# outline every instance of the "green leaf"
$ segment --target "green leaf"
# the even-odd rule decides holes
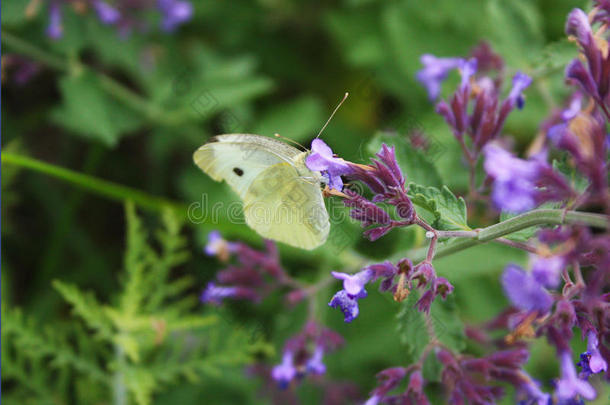
[[[523,66],[527,61],[529,52],[539,51],[543,44],[544,38],[542,27],[543,23],[541,16],[534,3],[527,0],[515,0],[508,2],[500,0],[492,0],[487,3],[487,11],[488,25],[491,29],[489,35],[496,51],[506,59],[509,65],[516,66]]]
[[[122,135],[138,128],[141,123],[140,118],[132,111],[109,96],[102,88],[98,79],[93,73],[83,72],[77,75],[66,76],[61,79],[59,85],[62,95],[63,101],[62,105],[51,112],[52,119],[58,124],[72,131],[77,135],[99,141],[108,146],[114,146]]]
[[[583,193],[589,185],[589,180],[579,173],[574,166],[573,166],[568,162],[567,157],[562,158],[564,159],[559,160],[557,159],[553,160],[552,165],[554,169],[564,175],[568,180],[572,188],[579,193]]]
[[[414,362],[419,360],[430,340],[428,332],[430,327],[433,331],[435,336],[443,345],[457,352],[461,351],[466,347],[466,343],[464,331],[464,325],[458,315],[454,297],[451,295],[445,300],[438,298],[432,303],[429,319],[432,325],[428,326],[425,314],[418,311],[416,305],[419,295],[417,291],[412,291],[407,300],[403,302],[402,307],[397,315],[398,323],[398,330],[401,341],[406,346],[410,361]]]
[[[389,146],[395,146],[395,152],[397,161],[403,172],[405,178],[412,182],[423,185],[438,187],[442,186],[443,182],[439,173],[433,162],[426,156],[425,152],[413,147],[407,139],[403,137],[386,133],[378,133],[367,145],[367,151],[372,155],[376,154],[384,143]]]
[[[578,56],[578,51],[576,45],[566,39],[562,39],[562,40],[551,43],[545,46],[540,54],[541,55],[532,62],[533,66],[532,77],[538,77],[556,71],[563,70],[570,61]]]
[[[17,25],[25,21],[26,17],[26,13],[28,6],[31,3],[27,1],[18,1],[10,0],[1,2],[2,25]]]
[[[92,293],[84,293],[74,285],[55,280],[52,285],[73,308],[74,313],[81,317],[90,328],[96,330],[102,337],[109,337],[112,332],[112,326],[109,319],[107,318],[101,305],[96,299]]]
[[[304,96],[292,101],[271,108],[264,112],[253,132],[255,133],[269,136],[277,133],[293,140],[298,141],[306,139],[315,135],[318,130],[322,127],[324,118],[324,110],[319,99],[311,96]]]
[[[397,328],[402,344],[406,345],[410,362],[414,362],[418,361],[430,339],[427,332],[425,316],[418,311],[415,305],[420,296],[413,290],[405,301],[403,302],[402,307],[397,315],[398,323]]]
[[[466,203],[462,197],[456,197],[445,185],[440,189],[433,187],[426,187],[414,183],[410,183],[408,193],[409,197],[415,205],[426,211],[429,217],[433,218],[432,226],[436,229],[441,230],[468,230],[472,229],[467,225],[467,214]]]

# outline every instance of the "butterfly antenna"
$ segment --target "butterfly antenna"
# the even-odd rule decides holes
[[[320,137],[321,134],[327,126],[337,111],[341,106],[343,103],[347,98],[349,94],[347,91],[344,96],[332,113],[316,137],[316,139]]]
[[[303,150],[307,150],[307,148],[302,145],[298,142],[289,138],[282,136],[278,133],[276,133],[273,135],[277,138],[279,138],[300,146]]]

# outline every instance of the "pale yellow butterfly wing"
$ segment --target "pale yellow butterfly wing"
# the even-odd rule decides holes
[[[311,172],[304,164],[304,154],[297,149],[275,139],[251,134],[232,134],[216,136],[194,153],[194,162],[205,172],[216,181],[225,180],[244,202],[244,212],[247,224],[262,236],[305,249],[313,249],[326,241],[330,227],[320,188],[319,174]]]
[[[293,246],[305,249],[312,249],[318,247],[326,241],[330,228],[329,219],[320,189],[319,184],[303,178],[293,165],[286,163],[279,163],[268,168],[259,175],[250,186],[244,198],[244,213],[247,224],[261,235],[267,238],[280,241]]]

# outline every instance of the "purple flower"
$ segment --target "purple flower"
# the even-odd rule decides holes
[[[568,17],[565,28],[566,34],[575,37],[580,46],[587,63],[587,67],[578,59],[574,59],[566,68],[566,77],[570,80],[577,83],[584,91],[593,98],[604,112],[609,119],[610,117],[610,112],[606,106],[610,100],[607,99],[610,94],[610,80],[608,80],[608,73],[610,70],[610,53],[607,52],[607,46],[608,42],[603,39],[598,43],[595,39],[588,16],[581,10],[577,8],[571,11]]]
[[[406,375],[406,369],[402,367],[393,367],[381,371],[377,374],[378,386],[371,392],[371,396],[365,403],[365,405],[376,405],[385,399],[387,393],[393,389],[403,380]]]
[[[384,278],[393,277],[397,272],[400,266],[403,266],[403,268],[408,269],[412,268],[412,264],[411,260],[405,258],[399,261],[399,267],[395,266],[389,261],[385,261],[381,263],[372,264],[365,267],[365,269],[369,270],[373,273],[372,280],[380,278]]]
[[[115,8],[110,5],[104,1],[100,0],[94,0],[93,4],[93,8],[94,8],[97,14],[100,21],[105,24],[114,24],[118,22],[121,17],[121,13]]]
[[[561,201],[573,195],[573,190],[563,175],[554,171],[545,161],[545,154],[540,154],[527,161],[515,157],[497,145],[490,144],[484,148],[485,160],[484,167],[489,176],[493,180],[492,197],[494,204],[498,209],[510,212],[517,213],[529,210],[546,201]]]
[[[157,5],[163,17],[162,20],[161,25],[163,29],[168,32],[174,31],[177,27],[190,19],[193,13],[193,6],[189,1],[177,0],[158,0]]]
[[[561,118],[565,121],[569,121],[577,116],[580,112],[582,108],[582,93],[576,93],[570,100],[568,108],[564,109],[561,113]]]
[[[504,70],[505,65],[504,61],[500,55],[494,52],[489,43],[485,41],[482,41],[471,51],[470,56],[476,59],[477,63],[477,70],[481,73],[492,71],[494,70],[500,73]],[[488,76],[487,79],[491,79]]]
[[[580,9],[576,8],[569,13],[568,18],[566,22],[565,31],[567,35],[575,36],[581,44],[589,45],[593,40],[593,33],[589,21],[588,17],[584,11]]]
[[[344,315],[344,320],[347,324],[351,322],[359,315],[358,299],[365,298],[367,294],[366,290],[362,289],[358,295],[352,296],[348,294],[345,290],[341,290],[336,293],[333,297],[329,303],[329,307],[335,308],[339,307]]]
[[[258,300],[259,298],[255,291],[249,288],[240,286],[218,286],[213,282],[209,282],[199,298],[202,303],[209,303],[217,305],[222,304],[223,299],[227,298],[242,299],[246,299],[254,301]]]
[[[461,68],[462,78],[462,83],[449,101],[441,100],[436,107],[436,112],[443,116],[450,127],[455,137],[462,142],[465,132],[472,140],[473,145],[471,150],[466,149],[467,156],[470,161],[476,161],[483,146],[498,136],[509,114],[517,107],[522,108],[524,101],[522,93],[531,83],[531,78],[519,71],[513,78],[513,86],[505,100],[500,105],[499,92],[496,84],[490,77],[482,77],[477,80],[477,87],[473,93],[469,82],[476,69],[476,58],[469,61],[463,61]],[[473,104],[470,108],[470,99],[473,99]]]
[[[551,398],[550,394],[541,391],[538,384],[530,377],[526,373],[522,371],[521,374],[525,376],[525,380],[520,387],[525,393],[528,397],[527,401],[523,401],[519,403],[534,405],[548,405],[552,404]]]
[[[434,268],[430,261],[424,261],[415,266],[413,273],[411,276],[411,280],[418,280],[418,287],[426,286],[428,283],[436,278],[436,273]]]
[[[520,109],[522,109],[524,105],[524,98],[522,92],[532,83],[532,79],[527,75],[521,72],[517,72],[513,78],[513,85],[507,98],[505,102],[511,104],[511,111],[515,105]]]
[[[429,314],[431,307],[433,301],[435,297],[434,290],[430,289],[426,291],[416,303],[419,312]]]
[[[561,379],[557,382],[556,389],[557,394],[560,400],[564,400],[571,399],[578,395],[579,395],[586,399],[591,400],[596,396],[594,388],[587,382],[578,378],[576,372],[575,367],[572,361],[570,353],[566,351],[560,354]]]
[[[433,101],[439,97],[442,83],[447,77],[449,72],[454,69],[460,68],[464,64],[465,60],[461,58],[439,58],[429,54],[425,54],[421,56],[420,60],[424,67],[416,75],[416,79],[426,88],[430,100]]]
[[[343,187],[343,183],[340,176],[350,172],[350,167],[343,159],[335,157],[330,147],[324,143],[321,139],[313,139],[311,146],[312,151],[307,157],[305,162],[307,167],[311,170],[321,172],[328,182],[328,187],[341,191]]]
[[[565,259],[561,256],[557,256],[545,257],[537,256],[532,267],[532,274],[536,281],[542,285],[549,288],[555,288],[559,284],[560,278],[560,274],[565,265]]]
[[[605,25],[610,25],[610,0],[594,0],[593,3],[594,3],[596,12],[593,18],[593,22],[599,22]]]
[[[581,113],[582,105],[582,93],[577,92],[570,99],[568,107],[562,110],[557,118],[558,118],[562,121],[549,126],[547,132],[547,136],[555,146],[560,147],[565,131],[569,130],[569,123]],[[554,122],[554,119],[549,120]]]
[[[351,217],[361,222],[363,227],[376,226],[365,231],[363,235],[373,241],[381,237],[394,228],[410,225],[416,220],[416,213],[412,203],[406,193],[405,184],[405,178],[396,160],[394,147],[389,147],[384,143],[376,155],[377,159],[371,159],[372,165],[359,165],[349,162],[350,170],[348,176],[351,180],[360,181],[366,185],[374,195],[371,201],[346,188],[345,193],[344,205],[353,209],[349,212]],[[381,202],[386,203],[395,207],[395,212],[402,219],[393,221],[385,209],[376,204]]]
[[[527,273],[517,266],[512,265],[506,267],[501,279],[504,290],[506,294],[514,306],[522,310],[531,311],[537,310],[545,314],[550,308],[553,301],[551,296],[543,287],[532,275]]]
[[[237,244],[229,242],[223,239],[219,231],[215,230],[208,233],[208,242],[204,249],[205,253],[209,256],[216,256],[221,260],[225,261],[229,258],[229,254],[235,252],[238,248]]]
[[[7,70],[3,72],[8,74],[6,75],[12,78],[16,84],[21,86],[26,84],[41,71],[42,65],[29,59],[17,54],[6,54],[2,56],[2,68]]]
[[[589,331],[587,335],[587,351],[580,355],[581,361],[576,364],[583,368],[579,376],[581,379],[587,379],[591,374],[595,374],[603,371],[607,371],[607,365],[598,348],[599,342],[595,331]]]
[[[315,349],[313,354],[306,364],[306,369],[308,373],[320,375],[326,373],[326,367],[322,361],[324,354],[324,347],[320,345],[316,345]]]
[[[57,1],[53,1],[49,6],[49,23],[46,32],[48,36],[52,39],[57,39],[61,38],[63,34],[62,19],[62,12],[59,4]]]
[[[600,195],[606,194],[607,182],[607,152],[608,148],[605,121],[602,115],[595,110],[590,112],[584,111],[579,111],[570,119],[552,126],[546,134],[555,146],[568,152],[573,158],[579,170],[590,179],[593,193]],[[565,115],[569,117],[571,112],[564,111]]]
[[[511,212],[517,213],[529,210],[533,208],[537,205],[536,196],[536,186],[535,182],[539,174],[540,167],[540,163],[536,161],[527,161],[515,157],[497,145],[490,144],[486,146],[484,150],[485,158],[484,167],[487,173],[494,181],[492,195],[492,199],[497,208]]]
[[[469,84],[470,80],[475,74],[477,70],[477,59],[472,58],[467,60],[462,59],[459,66],[461,77],[461,86],[466,86]]]
[[[367,269],[352,275],[350,274],[338,272],[330,272],[336,279],[343,280],[343,288],[350,296],[355,296],[361,293],[364,289],[365,284],[369,282],[374,275],[373,271]]]
[[[286,352],[285,350],[282,359],[282,363],[273,367],[271,374],[274,381],[278,384],[281,389],[287,388],[290,383],[297,375],[297,371],[293,364],[293,353],[287,350]]]

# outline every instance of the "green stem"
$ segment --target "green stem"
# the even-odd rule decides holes
[[[113,375],[113,383],[112,387],[113,393],[113,405],[127,405],[127,388],[124,381],[125,376],[122,370],[124,369],[126,361],[125,356],[123,349],[120,345],[115,345],[115,359],[117,363],[116,368],[117,368]]]
[[[21,155],[4,152],[1,152],[1,164],[11,164],[46,174],[57,178],[77,186],[81,188],[114,200],[120,201],[131,200],[137,205],[143,208],[155,211],[160,211],[167,208],[171,209],[178,213],[184,218],[187,214],[187,205],[160,197],[154,196],[136,189],[128,187],[60,167]]]
[[[477,238],[460,239],[454,242],[439,246],[436,248],[435,258],[439,258],[491,241],[532,226],[543,225],[580,224],[593,227],[606,229],[610,228],[610,217],[605,215],[574,211],[567,211],[560,209],[538,209],[511,218],[496,224],[478,230],[478,234]],[[424,247],[407,253],[407,257],[416,262],[425,260],[428,252],[428,247]]]
[[[69,71],[69,64],[63,59],[41,49],[3,30],[1,32],[1,42],[8,47],[13,49],[19,53],[27,56],[34,60],[53,68],[57,70],[65,71]]]

